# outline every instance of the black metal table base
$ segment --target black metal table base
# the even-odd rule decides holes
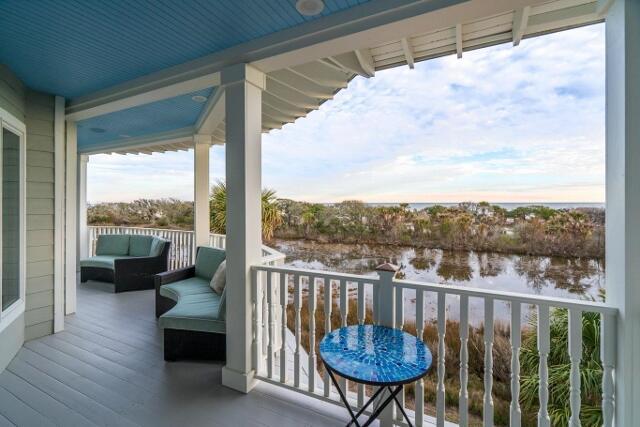
[[[348,427],[353,424],[358,427],[365,427],[370,425],[392,401],[396,402],[399,409],[410,427],[414,427],[411,422],[404,409],[398,400],[397,396],[404,386],[405,385],[389,386],[380,386],[370,399],[363,405],[357,413],[354,412],[345,395],[341,389],[336,379],[332,370],[325,364],[325,367],[333,383],[336,388],[343,403],[347,409],[352,419],[346,426]],[[360,424],[358,419],[371,404],[376,399],[377,399],[384,390],[388,390],[389,394],[378,406],[369,417],[364,424]]]

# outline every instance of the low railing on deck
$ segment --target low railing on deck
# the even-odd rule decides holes
[[[169,256],[169,269],[172,270],[182,268],[194,264],[193,256],[194,252],[193,247],[194,242],[193,231],[154,228],[115,226],[89,226],[89,256],[95,255],[96,244],[98,235],[105,234],[128,234],[157,236],[172,241]],[[263,263],[270,265],[278,265],[284,263],[285,255],[267,246],[263,245],[262,249]],[[209,245],[213,247],[225,249],[226,245],[226,235],[211,233],[209,239]]]
[[[445,340],[447,313],[446,298],[449,294],[459,301],[459,315],[460,363],[459,426],[467,426],[469,422],[468,368],[469,298],[482,299],[484,308],[484,375],[483,426],[493,426],[494,409],[492,396],[493,378],[494,307],[497,300],[510,304],[511,387],[510,426],[519,426],[521,415],[520,401],[520,362],[522,307],[528,308],[534,306],[537,312],[537,343],[539,355],[539,426],[551,426],[548,409],[549,395],[549,372],[547,359],[550,352],[550,310],[554,308],[567,309],[569,321],[570,393],[567,404],[571,409],[571,426],[579,426],[581,400],[582,312],[593,312],[601,314],[602,401],[604,426],[609,427],[613,421],[616,324],[617,309],[601,303],[494,291],[482,289],[391,279],[392,275],[368,276],[258,265],[252,267],[252,282],[254,323],[253,358],[258,378],[324,400],[337,403],[337,396],[326,372],[322,384],[316,384],[315,377],[317,359],[316,324],[317,294],[322,290],[325,330],[330,332],[333,300],[336,291],[339,299],[338,307],[341,326],[346,326],[350,303],[355,301],[357,308],[357,323],[363,324],[370,307],[373,322],[380,323],[381,313],[386,313],[386,325],[402,328],[405,321],[405,291],[415,291],[416,335],[422,338],[425,327],[425,296],[431,292],[435,305],[430,312],[438,313],[436,321],[438,339],[437,356],[433,366],[437,373],[435,424],[443,427],[445,420]],[[295,347],[292,366],[288,366],[287,346],[273,347],[271,343],[285,342],[287,332],[287,306],[292,302],[295,320]],[[307,379],[301,373],[303,294],[307,301],[309,348]],[[417,427],[425,425],[424,384],[422,379],[415,384],[415,408],[413,415]],[[365,386],[357,385],[355,393],[347,392],[355,407],[361,407],[365,400]],[[395,314],[389,325],[389,314],[394,312],[390,304],[395,306]],[[343,379],[340,386],[347,391],[347,381]],[[395,423],[404,426],[399,416]]]

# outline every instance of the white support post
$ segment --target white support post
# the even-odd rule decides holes
[[[65,237],[64,229],[65,223],[65,157],[65,98],[57,96],[55,100],[54,141],[54,210],[55,214],[54,223],[54,333],[64,330],[65,302],[65,249],[64,249]]]
[[[76,123],[68,121],[66,127],[66,187],[65,191],[66,195],[65,203],[65,314],[71,314],[76,312],[77,255],[77,178],[77,132]]]
[[[211,136],[207,135],[194,135],[194,236],[194,251],[197,246],[209,246],[210,224],[209,193],[209,156],[210,152]]]
[[[231,284],[227,291],[226,300],[227,312],[226,318],[227,332],[227,363],[222,372],[222,385],[247,393],[255,386],[255,368],[252,364],[252,293],[250,277],[250,266],[261,262],[261,133],[262,127],[261,100],[266,81],[265,74],[258,70],[245,64],[238,64],[222,70],[222,83],[225,87],[226,145],[227,225],[227,283]]]
[[[398,270],[398,267],[392,264],[387,263],[377,267],[376,270],[380,278],[376,293],[377,305],[379,312],[378,318],[380,325],[394,328],[396,317],[395,313],[396,305],[395,301],[396,293],[393,285],[393,281]],[[383,411],[379,417],[380,427],[390,427],[394,425],[394,415],[395,403],[391,402]],[[383,392],[376,403],[376,406],[388,397],[387,393]]]
[[[77,172],[78,184],[77,190],[78,214],[77,223],[78,221],[78,260],[89,257],[89,239],[87,217],[87,168],[89,160],[89,155],[78,155],[78,168]],[[79,262],[77,267],[79,270]]]
[[[640,79],[640,2],[636,0],[615,0],[609,9],[606,21],[606,254],[607,263],[606,276],[607,289],[606,300],[620,310],[616,329],[618,334],[615,370],[615,396],[613,425],[624,426],[635,425],[640,418],[640,390],[637,385],[640,366],[640,261],[640,169]]]

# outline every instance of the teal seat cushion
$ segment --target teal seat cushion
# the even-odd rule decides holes
[[[115,259],[130,258],[126,256],[102,255],[98,255],[87,259],[83,259],[79,262],[81,267],[90,267],[110,269],[114,270],[114,263]]]
[[[154,238],[153,236],[135,235],[131,235],[129,243],[129,255],[137,257],[145,256],[149,256],[151,248],[152,243]]]
[[[149,256],[155,257],[161,255],[164,248],[164,245],[168,243],[168,241],[157,237],[153,237],[151,243],[149,252]]]
[[[209,282],[204,279],[197,277],[192,277],[187,279],[161,286],[159,291],[160,295],[171,299],[178,302],[182,297],[190,295],[204,294],[213,292],[209,285]]]
[[[181,296],[178,304],[161,316],[159,321],[162,328],[196,331],[215,333],[226,333],[225,320],[218,317],[221,301],[221,297],[211,291],[207,293]]]
[[[129,245],[130,235],[119,235],[115,234],[113,235],[99,235],[96,246],[96,255],[129,255]]]
[[[227,257],[225,251],[226,250],[203,246],[198,248],[195,265],[195,275],[208,281],[212,278],[221,262]]]

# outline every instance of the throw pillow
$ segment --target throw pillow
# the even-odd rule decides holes
[[[220,263],[218,268],[214,274],[210,282],[210,287],[219,295],[221,295],[225,287],[226,283],[226,259]]]

